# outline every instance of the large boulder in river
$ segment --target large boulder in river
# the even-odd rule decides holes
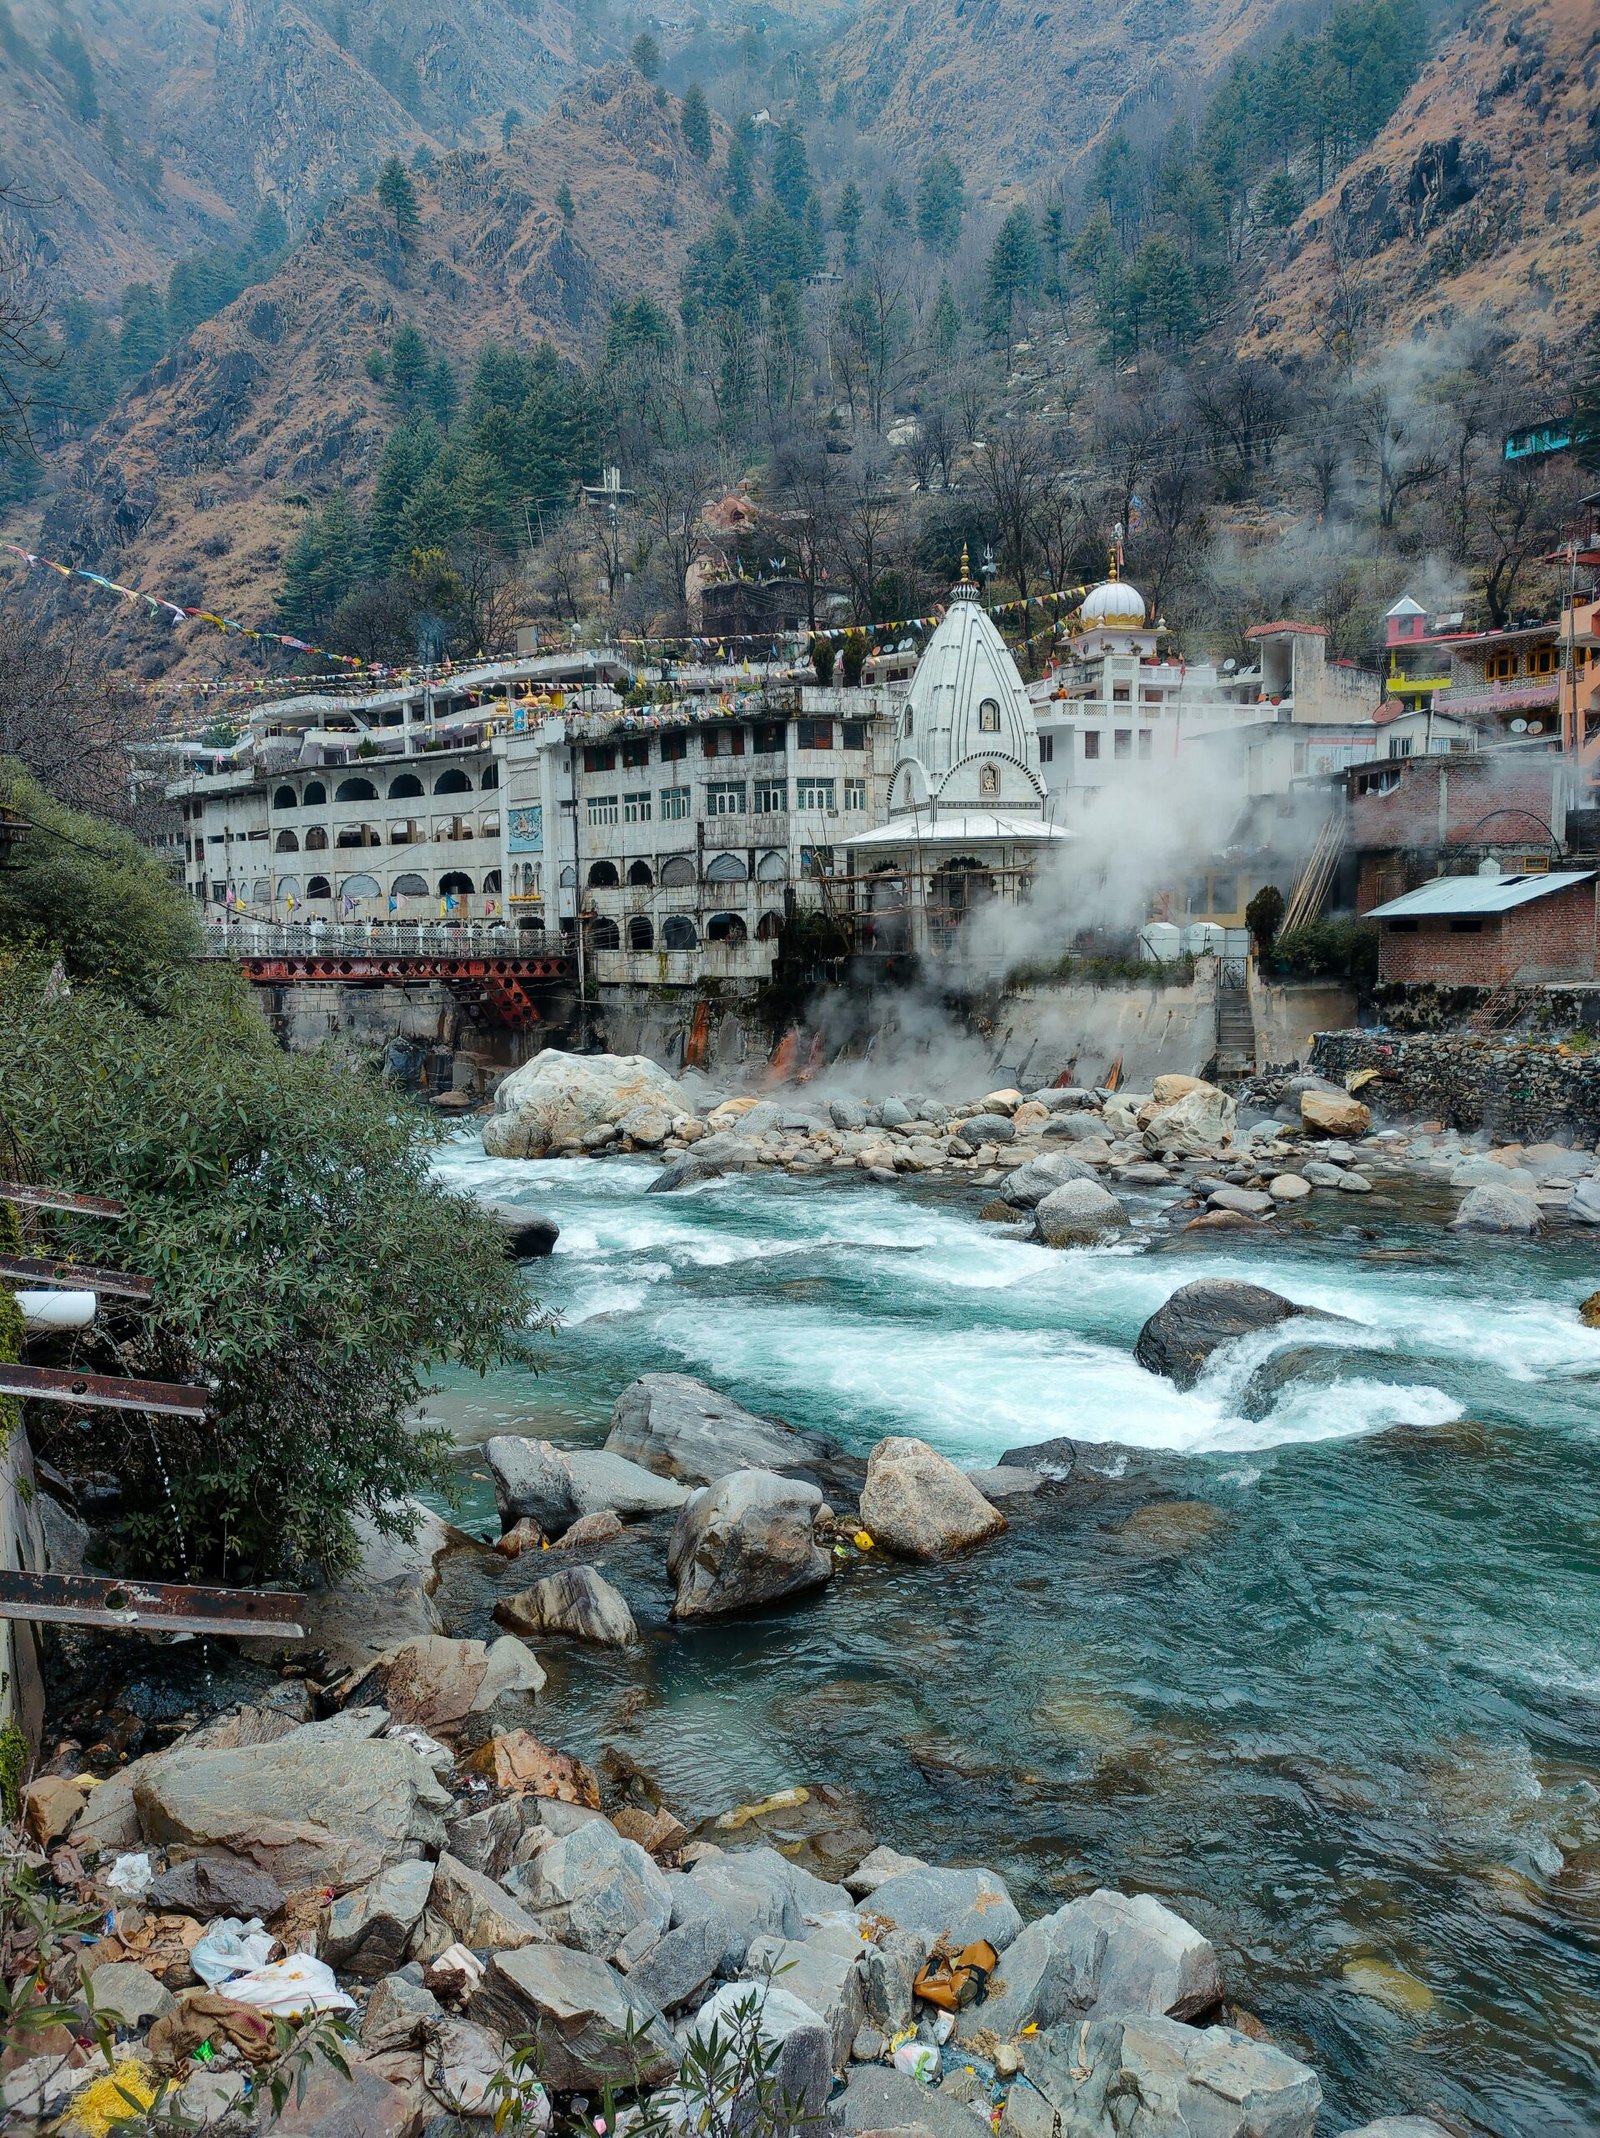
[[[1116,2133],[1118,2138],[1170,2138],[1177,2132],[1207,2138],[1313,2138],[1321,2105],[1320,2083],[1312,2070],[1272,2044],[1220,2025],[1199,2029],[1167,2017],[1118,2017],[1067,2023],[1028,2039],[1024,2052],[1025,2076],[1055,2113],[1064,2134]]]
[[[958,2036],[971,2041],[981,2027],[1004,2041],[1019,2036],[1029,2025],[1046,2028],[1068,2019],[1133,2014],[1191,2019],[1216,2007],[1224,1991],[1215,1948],[1196,1928],[1150,1895],[1129,1896],[1102,1888],[1025,1927],[1007,1951],[1001,1982],[982,2003],[970,2007],[958,2020]]]
[[[1137,1116],[1146,1149],[1168,1155],[1207,1155],[1217,1151],[1233,1134],[1237,1123],[1234,1099],[1216,1087],[1197,1080],[1186,1090],[1163,1102],[1158,1092]]]
[[[1111,1237],[1129,1223],[1128,1212],[1120,1200],[1096,1180],[1073,1177],[1042,1198],[1036,1207],[1035,1216],[1039,1240],[1050,1246],[1062,1248],[1095,1245]]]
[[[502,1524],[508,1528],[522,1518],[531,1518],[548,1537],[560,1536],[581,1517],[608,1509],[625,1518],[643,1518],[678,1509],[686,1497],[685,1487],[606,1450],[560,1450],[547,1440],[518,1436],[495,1436],[483,1446],[493,1479]]]
[[[1074,1179],[1096,1183],[1093,1169],[1066,1150],[1045,1153],[1019,1166],[1000,1183],[998,1194],[1003,1201],[1017,1208],[1033,1209],[1056,1188]]]
[[[838,1443],[823,1434],[805,1431],[754,1414],[694,1377],[674,1373],[650,1373],[625,1387],[615,1403],[605,1450],[656,1474],[692,1485],[709,1483],[740,1469],[760,1469],[778,1472],[808,1468],[839,1453]]]
[[[563,1633],[598,1645],[628,1647],[636,1645],[640,1636],[631,1612],[620,1592],[591,1566],[577,1565],[536,1581],[529,1589],[499,1600],[493,1609],[496,1620],[518,1634]]]
[[[636,1109],[650,1106],[674,1117],[693,1113],[675,1081],[657,1064],[642,1056],[574,1055],[548,1047],[506,1077],[495,1092],[495,1111],[483,1128],[485,1153],[496,1158],[542,1158],[555,1149],[579,1145],[587,1131],[603,1126],[615,1126]]]
[[[1541,1207],[1533,1196],[1513,1186],[1480,1185],[1466,1194],[1451,1224],[1451,1229],[1520,1235],[1528,1235],[1537,1231],[1542,1221]]]
[[[1215,1349],[1237,1338],[1311,1311],[1262,1287],[1229,1279],[1202,1279],[1180,1287],[1144,1324],[1134,1349],[1140,1365],[1186,1389],[1194,1386]]]
[[[1299,1108],[1302,1125],[1310,1131],[1335,1138],[1366,1135],[1371,1123],[1371,1113],[1368,1107],[1345,1093],[1309,1088],[1299,1093]]]
[[[517,1261],[547,1257],[552,1253],[559,1234],[559,1225],[552,1219],[505,1201],[484,1201],[477,1206],[503,1234],[507,1256]]]
[[[760,1470],[740,1470],[692,1494],[680,1512],[668,1548],[668,1572],[677,1587],[671,1616],[680,1621],[720,1616],[761,1606],[826,1584],[832,1573],[832,1557],[817,1544],[813,1528],[822,1493],[812,1484]]]
[[[860,1501],[860,1521],[879,1545],[898,1556],[922,1560],[940,1559],[1002,1532],[1006,1526],[1005,1518],[949,1459],[920,1439],[890,1436],[878,1442],[871,1453]]]

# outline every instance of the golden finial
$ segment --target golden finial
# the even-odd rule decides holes
[[[1116,548],[1114,544],[1109,555],[1109,579],[1113,582],[1118,581],[1119,577],[1118,561]]]
[[[969,552],[967,544],[964,540],[961,558],[960,583],[966,584],[970,582],[970,575]]]

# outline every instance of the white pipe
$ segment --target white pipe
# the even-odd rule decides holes
[[[14,1295],[26,1329],[31,1332],[45,1332],[86,1327],[94,1320],[98,1309],[97,1295],[91,1291],[45,1290],[19,1290]]]

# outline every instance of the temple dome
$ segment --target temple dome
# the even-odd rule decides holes
[[[1130,583],[1113,578],[1094,587],[1085,597],[1081,606],[1080,619],[1083,628],[1138,628],[1145,624],[1147,612],[1143,598]]]

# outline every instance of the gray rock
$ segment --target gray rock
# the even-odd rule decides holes
[[[106,1964],[95,1970],[92,1979],[94,2002],[99,2015],[115,2026],[134,2031],[175,2008],[176,2000],[163,1983],[132,1961]]]
[[[915,2021],[914,1983],[926,1962],[935,1939],[925,1930],[898,1929],[888,1932],[864,1949],[861,1962],[862,1990],[867,2018],[890,2038]]]
[[[829,1116],[833,1126],[841,1130],[860,1129],[867,1125],[867,1108],[862,1102],[846,1098],[837,1098],[830,1101],[828,1107]]]
[[[555,2092],[594,2091],[607,2085],[657,2084],[677,2069],[676,2049],[663,2018],[602,1960],[586,1953],[543,1943],[495,1954],[467,2009],[469,2017],[507,2037],[531,2040],[544,2084]],[[630,2048],[623,2039],[631,2025],[637,2034]]]
[[[852,2068],[843,2092],[831,2105],[831,2119],[846,2133],[926,2132],[929,2138],[988,2138],[990,2128],[987,2118],[939,2089],[920,2085],[907,2075],[887,2067],[862,2065]],[[1108,2137],[1113,2127],[1106,2125]]]
[[[553,1251],[561,1229],[553,1219],[530,1211],[518,1205],[501,1201],[485,1201],[478,1205],[483,1214],[492,1221],[504,1236],[507,1256],[518,1261],[548,1257]]]
[[[714,1914],[726,1919],[728,1942],[724,1963],[732,1968],[742,1965],[751,1940],[763,1934],[792,1938],[804,1937],[807,1919],[850,1910],[851,1898],[843,1888],[824,1882],[769,1847],[758,1847],[701,1859],[688,1874],[670,1878],[673,1928]]]
[[[1024,1928],[1007,1951],[1004,1968],[987,1998],[958,2016],[958,2035],[969,2041],[979,2025],[1005,2040],[1019,2035],[1029,2023],[1045,2029],[1067,2019],[1127,2015],[1160,2015],[1189,2020],[1213,2008],[1222,1998],[1221,1974],[1214,1948],[1193,1926],[1149,1895],[1126,1896],[1103,1888]]]
[[[647,1194],[665,1194],[696,1185],[703,1181],[721,1177],[723,1169],[719,1162],[699,1156],[699,1145],[687,1154],[670,1160],[657,1174],[645,1190]]]
[[[1277,2048],[1221,2026],[1198,2030],[1171,2019],[1123,2017],[1066,2025],[1030,2039],[1025,2051],[1026,2076],[1059,2113],[1062,2138],[1176,2138],[1313,2138],[1322,2093],[1315,2073]]]
[[[427,2029],[441,2018],[441,2009],[434,1995],[424,1986],[421,1966],[415,1964],[381,1979],[374,1987],[361,2023],[359,2038],[363,2048],[372,2054],[415,2046]]]
[[[1578,1222],[1600,1225],[1600,1177],[1588,1176],[1579,1180],[1574,1188],[1569,1208],[1569,1215]]]
[[[1042,1490],[1048,1481],[1043,1474],[1020,1466],[1011,1466],[965,1472],[969,1480],[988,1501],[1030,1497]]]
[[[423,2067],[427,2090],[450,2111],[461,2116],[488,2121],[499,2105],[493,2084],[506,2065],[506,2046],[496,2035],[466,2019],[447,2014],[429,2031],[425,2039]]]
[[[999,2138],[1056,2138],[1056,2111],[1030,2083],[1016,2079],[1008,2088],[999,2125]]]
[[[484,1454],[495,1483],[496,1497],[503,1528],[525,1516],[533,1519],[548,1536],[558,1536],[582,1515],[609,1509],[624,1517],[645,1517],[677,1509],[686,1495],[684,1487],[605,1450],[558,1451],[550,1441],[518,1436],[496,1436],[485,1443]]]
[[[152,1909],[185,1913],[203,1921],[227,1915],[245,1921],[259,1916],[264,1922],[278,1912],[287,1897],[274,1878],[231,1855],[201,1853],[169,1866],[154,1878],[145,1898]]]
[[[599,1957],[609,1957],[635,1925],[648,1922],[659,1936],[670,1927],[674,1897],[664,1876],[642,1847],[619,1834],[606,1820],[594,1820],[557,1839],[509,1876],[509,1885],[537,1919],[545,1935]]]
[[[545,1673],[530,1649],[520,1640],[508,1635],[489,1643],[430,1635],[408,1640],[376,1657],[345,1694],[351,1702],[382,1700],[389,1713],[373,1708],[380,1729],[390,1721],[413,1725],[435,1739],[449,1738],[472,1725],[483,1725],[499,1711],[506,1724],[527,1720],[527,1710],[545,1684]],[[346,1708],[340,1715],[307,1727],[312,1732],[352,1727],[354,1709]]]
[[[299,1731],[275,1744],[187,1756],[180,1747],[141,1763],[133,1794],[143,1836],[148,1841],[231,1853],[268,1871],[287,1892],[320,1885],[341,1888],[363,1882],[389,1865],[440,1847],[452,1799],[418,1755],[391,1739],[339,1744],[304,1743]]]
[[[953,1124],[953,1135],[963,1144],[974,1150],[984,1144],[1004,1145],[1013,1141],[1016,1133],[1013,1123],[1007,1116],[995,1113],[982,1113],[959,1120]]]
[[[1538,1230],[1542,1221],[1540,1206],[1532,1196],[1512,1187],[1478,1186],[1468,1191],[1451,1223],[1451,1229],[1469,1230],[1503,1234],[1530,1235]]]
[[[1345,1169],[1341,1173],[1337,1186],[1340,1192],[1351,1194],[1364,1194],[1372,1192],[1372,1183],[1370,1179],[1355,1170]]]
[[[446,1831],[446,1851],[463,1866],[492,1880],[499,1880],[510,1866],[523,1832],[523,1817],[518,1799],[505,1798],[449,1822]]]
[[[880,1109],[880,1119],[883,1126],[889,1128],[904,1128],[916,1117],[902,1099],[892,1096],[884,1101]]]
[[[832,1575],[832,1557],[816,1543],[813,1526],[822,1495],[816,1486],[761,1470],[741,1470],[697,1491],[681,1510],[669,1543],[667,1566],[676,1591],[671,1616],[680,1621],[720,1616],[749,1609],[825,1585]]]
[[[1224,1185],[1213,1190],[1208,1197],[1209,1204],[1214,1208],[1229,1210],[1246,1216],[1259,1217],[1271,1215],[1275,1208],[1274,1200],[1271,1194],[1263,1191],[1254,1191],[1231,1185]]]
[[[1443,2125],[1425,2115],[1399,2114],[1380,2118],[1358,2128],[1350,2129],[1341,2134],[1341,2138],[1454,2138],[1454,2134]]]
[[[929,1868],[899,1874],[878,1887],[872,1897],[872,1913],[886,1917],[902,1930],[917,1930],[948,1937],[955,1948],[983,1938],[1003,1952],[1021,1930],[1021,1918],[1001,1877],[984,1868]]]
[[[642,1149],[657,1149],[665,1142],[672,1129],[672,1115],[662,1106],[646,1104],[629,1110],[616,1124],[617,1136]]]
[[[773,2075],[777,2099],[795,2104],[795,2128],[820,2135],[834,2075],[828,2031],[817,2014],[780,1983],[735,1983],[722,1986],[699,2010],[686,2033],[686,2041],[704,2045],[714,2030],[725,2040],[747,2041],[752,2026],[759,2038],[779,2051]],[[698,2128],[711,2104],[690,2089],[686,2103],[691,2119],[690,2128]],[[720,2123],[719,2108],[738,2130],[747,2118],[736,2103],[730,2112],[719,2103],[712,2113]]]
[[[1179,1287],[1144,1324],[1135,1347],[1135,1358],[1145,1369],[1171,1379],[1179,1388],[1193,1388],[1215,1349],[1245,1334],[1312,1312],[1261,1287],[1229,1279],[1204,1279]]]
[[[856,2033],[867,2017],[860,1968],[864,1947],[854,1921],[818,1928],[802,1941],[760,1937],[752,1942],[746,1957],[746,1973],[780,1978],[784,1990],[815,2012],[829,2031],[831,2068],[841,2070],[848,2060]]]
[[[1099,1102],[1095,1091],[1083,1087],[1063,1086],[1051,1086],[1033,1092],[1030,1096],[1035,1103],[1045,1106],[1052,1113],[1082,1110],[1098,1110]]]
[[[455,1940],[477,1951],[511,1951],[546,1940],[549,1933],[519,1900],[502,1884],[443,1852],[434,1868],[429,1909]]]
[[[668,1930],[627,1974],[633,1990],[666,2014],[693,2001],[718,1972],[733,1940],[727,1918],[716,1910]]]
[[[1104,1122],[1098,1114],[1055,1113],[1040,1128],[1041,1137],[1051,1140],[1062,1140],[1075,1145],[1090,1143],[1100,1144],[1106,1142]]]
[[[561,1633],[602,1646],[629,1647],[638,1644],[638,1629],[625,1599],[618,1590],[590,1565],[577,1565],[541,1579],[528,1589],[500,1599],[494,1607],[494,1618],[518,1634]]]
[[[1094,1170],[1066,1151],[1047,1153],[1018,1167],[999,1184],[998,1195],[1004,1201],[1020,1208],[1034,1208],[1055,1188],[1071,1180],[1095,1181]]]
[[[691,1485],[711,1483],[741,1468],[780,1472],[802,1469],[839,1454],[839,1444],[823,1434],[804,1431],[754,1414],[698,1380],[683,1374],[653,1373],[641,1377],[624,1389],[615,1404],[605,1449],[659,1475]]]
[[[251,2127],[244,2119],[248,2112],[246,2097],[251,2083],[244,2071],[200,2067],[184,2080],[172,2098],[183,2121],[175,2121],[175,2128],[208,2132]],[[240,2114],[231,2126],[225,2119],[236,2109]]]
[[[902,1872],[929,1868],[924,1860],[901,1853],[885,1845],[878,1845],[845,1876],[843,1883],[849,1894],[858,1899],[869,1895],[890,1878]]]
[[[870,1455],[860,1502],[860,1521],[881,1547],[899,1556],[923,1560],[942,1558],[1002,1532],[1006,1520],[949,1459],[920,1439],[892,1436],[877,1442]]]
[[[1306,1162],[1301,1168],[1302,1177],[1314,1187],[1338,1189],[1343,1177],[1344,1168],[1321,1159],[1314,1159]]]
[[[330,1905],[326,1927],[319,1942],[320,1955],[332,1966],[359,1979],[374,1981],[394,1971],[403,1959],[435,1883],[434,1865],[423,1860],[393,1865],[363,1885],[336,1898]]]
[[[496,1088],[493,1117],[483,1125],[483,1145],[488,1156],[504,1158],[541,1158],[556,1149],[579,1144],[596,1128],[611,1128],[635,1108],[649,1105],[675,1116],[691,1111],[683,1091],[666,1072],[646,1058],[571,1054],[547,1047],[507,1075]]]
[[[1039,1239],[1052,1247],[1072,1247],[1099,1244],[1127,1226],[1130,1216],[1122,1203],[1096,1180],[1073,1179],[1052,1190],[1036,1206],[1036,1222]]]

